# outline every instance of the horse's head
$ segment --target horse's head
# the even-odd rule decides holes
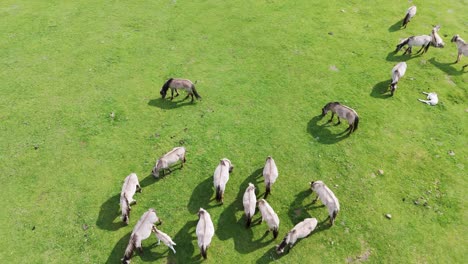
[[[166,97],[167,91],[166,89],[165,91],[163,87],[160,91],[160,93],[163,99]]]
[[[161,160],[158,160],[156,163],[156,164],[152,170],[152,173],[154,177],[158,178],[159,176],[159,172],[162,167],[162,163]]]

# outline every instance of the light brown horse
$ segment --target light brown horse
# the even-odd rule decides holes
[[[349,130],[348,135],[355,131],[358,128],[359,118],[356,112],[352,109],[344,105],[342,105],[338,102],[331,102],[327,104],[322,108],[322,116],[324,116],[329,112],[327,111],[332,111],[332,115],[329,121],[331,123],[335,114],[336,113],[338,117],[338,121],[337,125],[341,123],[340,117],[342,118],[346,118],[348,122],[349,126],[345,131]]]
[[[468,43],[467,43],[457,34],[452,37],[451,42],[454,42],[457,46],[458,51],[457,60],[453,63],[458,63],[463,55],[466,56],[468,56]],[[463,69],[468,66],[468,64],[467,64],[463,66]]]
[[[197,99],[201,99],[201,97],[198,93],[195,88],[195,85],[189,80],[185,79],[181,79],[169,78],[171,79],[167,80],[160,91],[160,93],[163,99],[166,97],[167,91],[170,87],[171,89],[171,101],[174,97],[174,90],[176,93],[176,97],[179,96],[178,89],[182,89],[186,91],[187,95],[184,99],[185,101],[190,95],[192,99],[191,102],[195,101],[194,100],[194,95]]]

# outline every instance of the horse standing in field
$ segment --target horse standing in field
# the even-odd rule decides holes
[[[214,182],[214,186],[216,193],[216,200],[219,202],[223,203],[224,201],[224,193],[226,185],[229,179],[229,174],[233,171],[233,167],[230,160],[225,158],[220,160],[220,162],[215,170],[213,177]]]
[[[134,250],[136,247],[142,254],[143,252],[141,242],[146,239],[150,236],[153,229],[155,223],[161,223],[160,219],[157,217],[156,212],[152,207],[146,212],[144,213],[135,226],[131,234],[129,242],[127,248],[126,248],[124,257],[121,259],[123,264],[129,264]]]
[[[279,227],[280,221],[277,214],[274,211],[267,201],[263,199],[262,199],[258,201],[258,207],[262,215],[261,222],[266,221],[269,228],[267,232],[272,231],[273,231],[273,235],[276,240],[279,231]]]
[[[156,163],[152,171],[153,176],[157,178],[159,177],[159,173],[161,170],[164,176],[164,170],[166,170],[167,169],[171,173],[170,166],[180,160],[181,161],[181,169],[186,161],[185,155],[187,150],[183,147],[177,147],[172,149],[172,150],[156,161]]]
[[[264,195],[264,199],[268,198],[267,197],[271,192],[271,187],[274,183],[278,177],[278,170],[275,162],[271,156],[267,156],[266,163],[263,170],[264,181],[266,186],[266,190]]]
[[[430,45],[433,40],[433,37],[428,35],[422,35],[420,36],[411,36],[405,39],[401,40],[399,44],[396,46],[395,53],[396,53],[402,49],[405,45],[409,45],[408,46],[403,54],[403,55],[407,54],[411,55],[413,46],[417,46],[417,47],[421,46],[421,48],[416,54],[416,55],[420,53],[422,51],[421,55],[428,51]]]
[[[210,245],[213,236],[215,231],[214,230],[214,226],[209,213],[201,207],[198,213],[199,219],[199,220],[197,224],[196,231],[196,233],[198,241],[198,245],[201,251],[201,254],[204,259],[208,258],[207,257],[207,250]]]
[[[340,205],[338,200],[332,191],[321,181],[315,181],[310,183],[311,189],[312,191],[317,193],[317,197],[311,202],[314,203],[319,199],[321,200],[323,204],[327,207],[329,213],[330,223],[332,225],[334,225],[335,220],[340,209]]]
[[[194,84],[189,80],[185,79],[179,79],[171,78],[165,82],[160,91],[160,93],[163,99],[166,97],[167,91],[170,87],[171,91],[171,98],[169,99],[173,100],[174,96],[174,90],[176,94],[176,97],[179,96],[178,89],[182,89],[186,91],[187,95],[184,99],[184,100],[191,96],[191,102],[195,101],[194,100],[194,95],[197,99],[201,99],[201,97],[198,93],[196,89]]]
[[[458,53],[456,61],[453,63],[458,63],[463,55],[466,56],[468,56],[468,43],[467,43],[457,34],[452,37],[451,42],[453,42],[457,45]],[[468,64],[467,64],[463,66],[463,69],[468,66]]]
[[[252,220],[253,216],[255,213],[256,205],[257,201],[255,193],[255,186],[251,183],[249,183],[247,188],[243,196],[243,201],[244,211],[247,219],[246,223],[246,227],[250,227]]]
[[[337,125],[341,123],[340,117],[342,118],[346,118],[348,122],[349,126],[345,131],[345,132],[349,130],[348,135],[355,131],[358,127],[359,122],[359,118],[356,112],[351,108],[344,105],[342,105],[338,102],[331,102],[327,104],[322,108],[322,117],[326,115],[328,111],[332,111],[332,115],[329,121],[327,122],[332,122],[333,118],[336,112],[338,118],[338,122]]]
[[[294,228],[290,231],[287,234],[284,238],[282,242],[276,248],[276,250],[278,254],[282,254],[283,253],[285,248],[289,245],[289,248],[292,248],[295,243],[296,243],[297,239],[302,238],[309,236],[312,231],[316,228],[318,222],[316,218],[306,218],[301,222],[294,226]]]
[[[397,88],[397,85],[400,79],[400,78],[404,76],[407,68],[407,66],[406,62],[399,62],[399,63],[395,65],[392,69],[392,81],[390,85],[391,92],[391,96],[393,96],[394,93]]]
[[[417,11],[417,7],[415,6],[411,6],[407,11],[405,16],[403,20],[402,27],[405,28],[410,21],[415,15]]]
[[[123,184],[121,192],[120,201],[122,217],[122,221],[126,223],[128,226],[129,222],[129,218],[131,209],[130,205],[136,203],[136,200],[133,199],[133,197],[136,192],[140,192],[140,194],[142,189],[141,189],[136,173],[132,173],[126,177]]]

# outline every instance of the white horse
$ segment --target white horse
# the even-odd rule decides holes
[[[255,193],[255,186],[251,183],[249,183],[247,188],[243,196],[243,201],[244,211],[247,219],[246,226],[250,227],[253,216],[255,213],[256,205],[257,201]]]
[[[411,6],[407,11],[403,20],[403,22],[402,27],[405,28],[410,21],[410,19],[414,17],[417,11],[417,7],[415,6]]]
[[[120,199],[121,211],[122,215],[121,217],[123,222],[125,222],[128,226],[131,207],[130,205],[135,204],[136,204],[136,200],[132,199],[134,195],[137,191],[141,193],[141,189],[136,173],[132,173],[126,177],[121,191]]]
[[[412,48],[413,46],[417,46],[417,47],[421,46],[421,49],[415,54],[419,54],[422,50],[422,53],[420,54],[424,54],[429,48],[433,39],[433,37],[428,35],[421,35],[419,36],[411,36],[407,38],[400,41],[400,42],[396,47],[395,53],[396,53],[402,49],[405,45],[408,45],[408,47],[403,54],[403,55],[412,53]]]
[[[161,241],[172,250],[175,255],[176,253],[176,251],[173,246],[177,244],[173,242],[170,236],[153,226],[153,231],[158,240],[158,245],[159,245]]]
[[[434,47],[438,48],[442,48],[446,45],[445,44],[440,36],[439,37],[438,31],[440,30],[440,26],[438,25],[436,26],[434,26],[431,32],[432,44]]]
[[[275,162],[271,156],[267,156],[266,162],[263,171],[264,182],[266,186],[266,190],[264,195],[264,199],[268,198],[267,197],[271,192],[271,185],[275,182],[278,177],[278,170]]]
[[[391,93],[392,97],[394,93],[397,88],[397,85],[400,79],[400,78],[404,76],[407,68],[407,66],[406,62],[400,62],[394,66],[392,70],[392,81],[390,85],[391,91]]]
[[[285,248],[289,245],[290,249],[296,243],[297,239],[303,238],[309,236],[312,231],[316,228],[318,222],[316,218],[306,218],[301,222],[296,225],[292,230],[288,232],[281,243],[276,248],[278,254],[279,254],[283,253]]]
[[[135,226],[131,235],[127,248],[126,248],[124,257],[122,259],[122,263],[129,264],[135,247],[142,253],[143,252],[141,244],[142,240],[144,240],[148,238],[153,230],[154,224],[158,222],[161,223],[160,219],[157,217],[156,212],[152,207],[146,212],[144,213]]]
[[[219,202],[223,203],[224,201],[224,193],[226,185],[229,179],[229,174],[233,171],[233,167],[230,160],[223,157],[215,170],[213,177],[214,181],[214,187],[216,191],[216,200]]]
[[[262,199],[261,198],[258,202],[258,207],[261,213],[262,217],[262,218],[261,222],[266,221],[269,228],[268,232],[269,231],[273,231],[273,235],[275,239],[276,239],[278,235],[279,229],[280,220],[279,220],[278,216],[266,200]]]
[[[164,155],[164,156],[157,160],[155,165],[152,171],[153,176],[157,178],[159,177],[160,170],[161,171],[162,171],[164,176],[164,170],[168,169],[167,170],[171,173],[170,166],[180,160],[181,162],[181,167],[184,167],[183,166],[186,161],[185,155],[187,150],[183,147],[175,147],[169,152]]]
[[[209,213],[201,207],[198,213],[199,219],[196,229],[196,233],[198,240],[198,245],[201,251],[201,254],[204,259],[208,258],[207,257],[207,250],[210,245],[212,238],[214,234],[214,226]]]
[[[458,63],[463,55],[466,56],[468,56],[468,43],[467,43],[457,34],[456,36],[455,34],[451,40],[451,42],[455,42],[456,46],[457,44],[458,53],[457,60],[453,63]],[[468,66],[468,64],[467,64],[462,67],[464,68]]]
[[[427,99],[429,99],[430,100],[426,100],[418,99],[418,101],[425,103],[429,105],[433,106],[437,105],[438,101],[438,95],[435,93],[431,93],[421,92],[426,95],[427,95]]]
[[[331,225],[333,225],[340,209],[339,201],[338,200],[332,191],[321,181],[316,181],[310,183],[312,191],[315,191],[317,194],[316,200],[315,198],[312,203],[314,203],[319,199],[321,200],[323,204],[327,207],[329,213],[330,221]]]

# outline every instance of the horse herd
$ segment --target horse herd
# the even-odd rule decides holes
[[[264,197],[258,200],[255,191],[256,187],[252,183],[248,184],[242,199],[247,228],[251,227],[252,219],[258,207],[261,216],[261,222],[266,222],[268,226],[267,232],[272,231],[274,239],[278,237],[280,221],[275,211],[266,200],[272,188],[278,177],[278,169],[273,157],[267,156],[263,170],[265,189]],[[142,252],[141,242],[154,232],[159,244],[162,240],[175,254],[174,243],[169,235],[157,228],[162,222],[156,214],[155,209],[151,208],[142,215],[132,231],[129,242],[121,263],[129,263],[135,248]],[[430,35],[411,36],[402,40],[396,47],[395,54],[407,45],[404,55],[412,53],[412,46],[422,47],[416,54],[427,52],[430,46],[444,48],[444,42],[438,34],[440,26],[434,26]],[[125,224],[129,224],[131,205],[137,204],[133,197],[137,191],[141,193],[141,189],[136,173],[132,173],[125,178],[120,197],[121,219]],[[207,258],[207,251],[215,232],[210,213],[201,207],[198,212],[198,222],[196,228],[196,233],[202,258]],[[318,195],[313,201],[314,204],[319,198],[328,210],[328,217],[330,221],[330,225],[334,225],[335,220],[340,209],[339,201],[331,190],[321,181],[315,181],[310,183],[311,190]],[[287,247],[291,248],[298,239],[309,236],[315,229],[318,223],[317,218],[306,218],[287,233],[282,241],[276,248],[278,254],[282,254]],[[332,115],[328,122],[332,122],[336,113],[338,120],[337,124],[341,123],[340,117],[346,119],[348,123],[348,135],[354,132],[358,128],[359,118],[355,110],[337,102],[329,102],[322,109],[322,117],[331,111]],[[186,149],[182,147],[176,147],[158,159],[152,171],[153,177],[158,178],[165,175],[167,171],[171,172],[171,166],[179,162],[181,169],[186,161]],[[224,200],[224,191],[234,166],[228,158],[222,158],[216,167],[213,176],[216,201],[222,204]],[[184,100],[191,96],[192,103],[195,98],[202,99],[191,80],[171,78],[165,82],[160,91],[160,95],[165,98],[169,89],[171,89],[171,100],[179,95],[178,90],[184,90],[188,93]],[[390,84],[390,92],[393,97],[399,81],[405,74],[407,67],[406,62],[399,62],[392,70],[392,80]],[[450,41],[457,44],[458,55],[455,63],[459,62],[462,55],[468,56],[468,44],[456,34]],[[415,16],[417,10],[416,6],[412,6],[407,11],[401,27],[406,28],[411,19]],[[438,103],[437,93],[425,93],[428,100],[417,100],[430,105],[434,105]],[[463,66],[464,69],[468,64]]]
[[[266,222],[268,226],[267,232],[272,231],[274,240],[278,237],[280,221],[278,216],[266,199],[271,192],[272,185],[276,182],[279,172],[273,157],[267,156],[263,171],[265,187],[265,193],[262,199],[257,201],[254,184],[249,183],[242,198],[247,228],[251,227],[252,220],[257,207],[261,215],[261,222]],[[121,263],[129,263],[136,248],[142,253],[142,240],[149,238],[152,232],[158,238],[158,246],[161,241],[175,253],[174,247],[176,243],[168,235],[156,227],[163,223],[157,215],[155,209],[151,208],[143,214],[133,229]],[[128,225],[130,216],[131,206],[137,202],[133,197],[137,191],[141,193],[141,189],[136,173],[132,173],[125,178],[120,197],[121,217],[122,221]],[[196,233],[202,258],[207,258],[207,251],[215,232],[213,223],[210,214],[201,207],[198,212],[199,218],[196,229]],[[310,182],[311,190],[318,195],[311,203],[315,203],[319,198],[327,208],[331,225],[333,225],[340,209],[339,201],[331,190],[321,181]],[[281,243],[276,248],[278,254],[282,254],[287,247],[292,247],[299,238],[308,237],[318,224],[317,218],[306,218],[287,233]],[[229,178],[229,174],[233,171],[234,167],[229,159],[223,157],[214,171],[213,179],[216,201],[222,204],[224,199],[224,191]],[[170,171],[170,167],[180,161],[181,169],[186,161],[185,155],[187,150],[183,147],[176,147],[157,160],[152,172],[154,178],[159,178],[161,172],[164,176],[166,170]]]

